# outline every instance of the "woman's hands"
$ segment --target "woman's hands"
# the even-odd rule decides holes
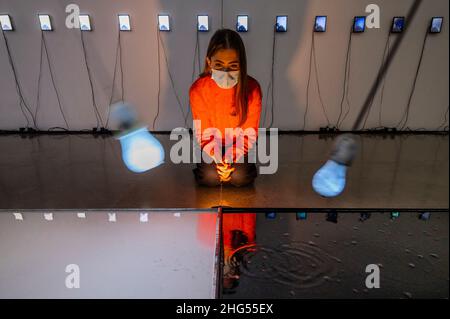
[[[229,164],[223,162],[216,164],[216,166],[217,172],[219,176],[221,182],[226,182],[230,181],[231,177],[231,173],[236,169]]]

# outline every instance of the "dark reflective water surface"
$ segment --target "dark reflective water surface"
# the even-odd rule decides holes
[[[449,298],[449,279],[448,256],[449,246],[448,235],[449,227],[448,213],[434,213],[420,217],[420,213],[403,213],[399,215],[387,213],[373,213],[363,216],[358,213],[343,213],[333,216],[322,213],[312,213],[296,217],[296,213],[280,213],[271,219],[260,213],[223,214],[224,258],[222,293],[224,298]],[[371,264],[376,265],[380,272],[380,288],[367,288],[366,283],[366,267]]]

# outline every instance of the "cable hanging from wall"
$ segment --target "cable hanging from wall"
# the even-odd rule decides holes
[[[4,30],[2,28],[2,34],[4,41],[6,50],[8,57],[8,61],[12,71],[15,83],[15,87],[19,98],[19,106],[23,115],[26,120],[26,128],[29,129],[30,127],[30,120],[26,113],[28,113],[32,120],[34,129],[37,129],[36,123],[36,119],[35,119],[30,107],[26,101],[23,94],[23,90],[20,83],[15,65],[8,40]]]
[[[447,107],[447,109],[444,115],[444,118],[442,123],[437,127],[436,131],[441,131],[448,132],[449,128],[448,121],[449,107]]]
[[[80,34],[82,47],[83,54],[85,65],[87,71],[90,89],[91,94],[92,104],[93,110],[96,117],[96,129],[103,128],[104,126],[103,121],[97,106],[93,84],[91,70],[87,59],[87,55],[84,37],[84,35],[83,35],[85,31],[80,30]]]
[[[382,121],[382,111],[384,99],[384,93],[386,81],[386,75],[383,75],[382,80],[381,78],[382,84],[380,95],[379,113],[378,116],[378,124],[379,128],[383,128]],[[389,55],[390,51],[390,42],[391,34],[393,33],[389,33],[386,43],[383,55],[382,64],[384,64],[387,56]]]
[[[276,27],[274,27],[273,36],[272,46],[271,65],[271,69],[270,78],[266,91],[266,102],[265,104],[262,124],[266,123],[266,117],[267,111],[269,107],[269,91],[270,93],[270,122],[268,128],[271,128],[273,124],[274,120],[274,87],[275,83],[274,69],[275,65],[276,45]]]
[[[364,102],[362,107],[357,116],[351,128],[352,131],[356,131],[360,126],[365,116],[366,112],[370,111],[372,101],[379,87],[381,80],[385,75],[388,70],[397,51],[403,39],[405,32],[401,32],[394,43],[390,51],[382,65],[379,70],[376,78]],[[412,21],[422,1],[423,0],[415,0],[412,5],[410,9],[406,18],[406,21]]]
[[[321,105],[324,116],[327,122],[327,128],[331,127],[330,126],[330,122],[326,110],[321,93],[319,75],[317,61],[315,45],[315,37],[316,31],[312,30],[311,45],[309,57],[309,67],[307,84],[306,97],[306,105],[304,114],[303,119],[303,124],[302,131],[304,131],[306,127],[308,108],[309,110],[309,97],[310,85],[312,73],[312,67],[314,63],[314,70],[319,100]]]
[[[196,34],[195,49],[194,47],[193,61],[192,72],[191,83],[194,83],[196,74],[198,75],[202,74],[201,65],[200,46],[199,37],[199,33],[197,30]],[[190,100],[189,102],[189,106],[186,114],[185,121],[185,126],[188,127],[187,122],[189,116],[191,112]],[[196,73],[196,66],[198,66],[198,72]]]
[[[381,85],[380,96],[379,112],[378,117],[378,127],[372,128],[368,130],[371,130],[383,129],[385,128],[382,124],[382,109],[384,96],[384,92],[386,75],[385,73],[382,78],[379,80]],[[386,40],[384,48],[380,68],[385,62],[386,58],[389,54],[390,46],[391,35],[392,33],[390,31]],[[370,103],[371,103],[370,107],[367,113],[366,113],[362,128],[362,130],[365,130],[366,124],[370,114],[375,98],[375,96],[374,96]]]
[[[46,59],[48,66],[51,81],[54,91],[56,95],[58,106],[66,127],[53,127],[48,130],[52,130],[59,129],[63,130],[68,131],[70,128],[63,109],[59,92],[56,86],[53,68],[47,47],[47,43],[45,33],[47,31],[41,31],[41,43],[40,62],[38,82],[38,86],[36,106],[34,117],[37,122],[37,116],[40,105],[40,94],[42,74],[44,55],[45,54]]]
[[[122,46],[121,33],[120,28],[118,31],[115,58],[115,62],[113,74],[111,93],[110,97],[109,102],[105,127],[107,129],[109,129],[109,124],[111,108],[112,105],[120,101],[124,101],[124,80],[123,73],[122,50]],[[119,69],[120,71],[120,98],[114,99],[116,83],[116,76]]]
[[[178,106],[183,118],[185,127],[187,126],[187,116],[185,112],[180,98],[176,90],[174,81],[172,73],[170,69],[167,55],[163,39],[161,38],[159,27],[157,27],[157,39],[158,47],[157,52],[158,74],[158,88],[157,109],[157,113],[154,118],[152,127],[155,131],[155,125],[160,112],[160,102],[161,80],[161,55],[160,51],[162,48],[162,51],[166,67],[168,73],[171,86],[173,92],[175,96]]]
[[[351,108],[349,97],[349,88],[351,69],[352,38],[353,36],[353,26],[350,31],[349,40],[348,40],[346,56],[344,76],[342,96],[340,104],[340,111],[335,127],[336,129],[340,130],[342,124],[345,120],[349,113]],[[342,116],[344,105],[344,100],[347,105],[347,110],[343,117]]]
[[[412,99],[415,91],[417,80],[419,75],[425,49],[425,48],[429,33],[427,29],[424,37],[418,62],[415,73],[414,79],[411,88],[406,107],[401,119],[396,125],[396,128],[401,130],[405,129],[409,119],[409,116]]]

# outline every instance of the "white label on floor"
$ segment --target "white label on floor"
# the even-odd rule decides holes
[[[15,220],[23,221],[23,215],[20,213],[13,213],[13,214],[15,218]]]
[[[108,218],[109,222],[116,222],[116,213],[108,213]]]
[[[140,213],[140,222],[148,222],[148,213]]]
[[[77,217],[80,218],[84,218],[82,219],[86,218],[86,213],[82,213],[84,212],[80,213],[77,213]]]

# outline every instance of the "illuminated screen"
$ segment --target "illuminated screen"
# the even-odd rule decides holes
[[[287,30],[287,16],[277,16],[276,23],[276,31],[279,32],[286,32]]]
[[[129,15],[120,15],[118,16],[119,20],[119,27],[121,31],[131,31],[131,28],[130,19]]]
[[[440,33],[442,28],[443,18],[444,17],[434,17],[431,22],[430,31],[432,33]]]
[[[239,15],[237,18],[237,23],[236,28],[238,32],[247,32],[248,30],[248,16],[246,15]]]
[[[355,17],[354,19],[353,32],[364,32],[365,30],[365,17]]]
[[[39,15],[39,18],[41,30],[46,31],[51,31],[52,29],[51,21],[50,20],[50,16],[48,15]]]
[[[326,31],[326,27],[327,17],[325,16],[317,16],[315,20],[314,31],[317,32],[324,32]]]
[[[83,31],[89,31],[93,30],[91,28],[90,19],[89,15],[79,15],[80,29]]]
[[[167,15],[160,15],[158,16],[159,30],[162,31],[170,31],[170,27],[169,16]]]
[[[11,21],[9,15],[0,15],[0,24],[3,31],[12,31],[13,29]]]
[[[391,31],[391,32],[395,33],[399,33],[403,31],[404,30],[405,22],[405,18],[403,17],[394,17],[393,20]]]
[[[204,32],[209,31],[209,20],[207,15],[199,15],[198,18],[198,31],[200,31]]]

